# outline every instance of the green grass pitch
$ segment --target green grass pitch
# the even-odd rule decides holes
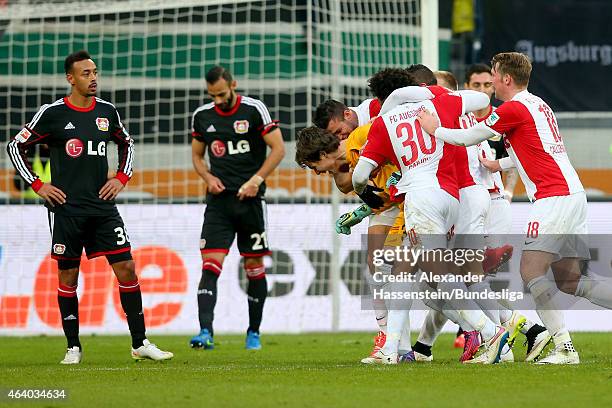
[[[457,362],[459,351],[451,348],[453,335],[442,335],[434,348],[434,362],[392,366],[362,366],[359,361],[371,348],[372,335],[364,333],[340,333],[335,334],[262,335],[263,349],[259,351],[245,351],[243,336],[216,335],[217,347],[214,351],[195,351],[188,347],[189,336],[151,336],[152,341],[175,354],[175,359],[166,362],[132,361],[129,352],[130,342],[128,336],[83,336],[84,360],[80,366],[61,366],[57,363],[63,358],[65,343],[64,337],[44,337],[0,338],[0,388],[5,395],[9,389],[66,389],[69,397],[64,401],[44,401],[12,402],[3,395],[0,399],[0,406],[115,407],[185,407],[192,406],[221,407],[288,407],[299,406],[370,407],[393,406],[424,407],[464,406],[507,407],[517,406],[538,407],[611,407],[612,400],[612,333],[574,333],[573,338],[581,357],[581,366],[534,366],[523,362],[489,366],[464,366]],[[517,357],[524,357],[523,344],[517,344],[514,351]]]

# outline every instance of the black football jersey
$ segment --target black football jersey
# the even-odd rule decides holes
[[[229,111],[222,111],[211,102],[196,109],[192,118],[192,136],[197,140],[206,144],[210,163],[210,172],[221,180],[228,192],[235,192],[259,170],[266,158],[267,148],[263,136],[278,127],[277,121],[273,121],[266,106],[259,100],[238,94],[235,106]],[[265,183],[261,184],[259,194],[263,195],[265,191]]]
[[[38,177],[33,171],[25,156],[28,149],[35,144],[42,143],[50,147],[51,183],[66,193],[66,204],[51,206],[49,210],[68,215],[98,215],[117,211],[114,200],[103,200],[99,198],[99,191],[106,182],[108,175],[108,163],[106,153],[107,143],[112,140],[118,144],[119,160],[117,178],[125,182],[131,177],[134,152],[133,140],[123,126],[119,115],[114,105],[99,98],[94,98],[90,108],[80,108],[71,104],[66,97],[50,104],[43,105],[28,124],[10,141],[7,149],[11,160],[18,172],[28,184],[39,183]]]

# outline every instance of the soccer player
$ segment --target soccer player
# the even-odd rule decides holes
[[[201,235],[200,246],[203,264],[202,275],[197,292],[200,332],[189,341],[192,348],[214,349],[213,333],[213,318],[217,295],[217,282],[222,270],[224,260],[236,235],[239,249],[248,281],[247,293],[249,318],[246,340],[246,349],[261,349],[261,344],[259,332],[265,300],[267,296],[267,284],[263,257],[270,254],[266,232],[265,179],[280,163],[285,153],[283,140],[277,121],[272,120],[266,106],[259,100],[236,93],[237,83],[228,70],[220,66],[215,66],[206,73],[207,92],[213,101],[196,109],[192,118],[192,162],[197,173],[206,182],[208,194]],[[210,169],[203,159],[207,150],[209,154]],[[267,146],[271,150],[267,156]]]
[[[350,175],[359,158],[360,152],[367,139],[370,124],[356,128],[345,140],[338,140],[337,136],[328,131],[315,126],[302,129],[298,134],[296,144],[296,161],[300,166],[311,168],[319,174],[324,173],[346,173],[350,180]],[[382,249],[385,245],[392,246],[394,241],[403,240],[403,216],[398,207],[398,203],[391,202],[389,190],[386,183],[393,172],[398,170],[393,164],[387,164],[375,175],[371,179],[373,186],[381,190],[380,194],[381,202],[380,207],[372,209],[373,214],[368,217],[368,230],[367,259],[369,274],[380,272],[387,275],[391,269],[389,265],[375,266],[373,254],[375,250]],[[374,347],[369,356],[361,360],[363,364],[380,363],[379,352],[386,340],[387,310],[384,300],[373,298],[373,305],[379,330],[374,342]],[[409,353],[411,349],[410,342],[410,328],[407,324],[401,338],[400,349],[403,354]],[[370,277],[366,277],[372,291],[383,287],[384,283],[375,281]]]
[[[563,316],[553,298],[558,289],[566,293],[586,298],[593,303],[608,308],[612,308],[612,286],[604,282],[595,283],[590,277],[581,275],[580,261],[589,258],[588,248],[578,235],[587,233],[586,217],[587,205],[586,197],[582,184],[567,155],[554,113],[544,101],[527,90],[532,67],[528,57],[515,51],[496,54],[492,60],[493,85],[496,97],[505,102],[484,121],[468,129],[452,129],[441,127],[437,118],[429,112],[419,112],[419,121],[426,132],[444,142],[459,145],[473,145],[497,135],[502,135],[510,157],[492,162],[483,162],[493,171],[516,166],[533,204],[525,231],[526,236],[521,259],[521,274],[534,299],[539,316],[554,339],[555,349],[538,364],[579,364],[579,356],[574,347],[569,333],[565,326]],[[550,267],[553,271],[555,282],[545,276]]]
[[[345,139],[359,126],[365,125],[378,115],[381,107],[380,101],[375,98],[371,98],[365,100],[356,107],[348,107],[343,103],[333,99],[327,100],[322,103],[317,107],[313,120],[315,125],[330,132],[335,135],[341,140]]]
[[[500,171],[492,173],[493,180],[495,184],[494,189],[490,191],[492,201],[490,215],[487,220],[490,230],[495,230],[497,234],[504,234],[508,233],[511,226],[511,215],[509,206],[502,202],[502,198],[508,202],[512,200],[514,190],[519,177],[518,172],[515,167],[506,171],[506,184],[502,183]],[[464,88],[485,93],[491,98],[493,98],[494,90],[492,83],[492,79],[491,68],[486,64],[474,64],[467,68],[465,77]],[[493,150],[494,159],[499,159],[508,156],[501,137],[495,136],[487,141],[489,145]],[[496,108],[490,103],[486,108],[473,113],[478,122],[484,121]]]
[[[455,167],[458,176],[460,199],[460,212],[455,230],[458,247],[467,244],[476,249],[481,248],[488,234],[506,234],[510,231],[489,230],[486,220],[489,219],[491,199],[489,195],[493,189],[494,183],[488,170],[481,165],[479,158],[481,154],[491,156],[492,152],[487,142],[464,148],[460,147],[456,152]],[[527,319],[517,312],[513,311],[509,304],[502,305],[495,301],[481,300],[477,302],[494,322],[507,328],[510,333],[508,342],[511,347],[519,331],[527,336],[528,355],[534,350],[544,346],[551,339],[545,328]],[[438,312],[432,311],[427,315],[419,340],[414,347],[415,351],[426,355],[431,352],[431,346],[446,321]],[[501,264],[507,260],[512,252],[512,246],[504,246],[487,249],[485,254],[490,253],[481,266],[477,264],[468,266],[467,271],[481,273],[483,269],[488,273],[494,272]],[[479,337],[475,331],[464,332],[460,327],[455,346],[465,348],[461,361],[469,360],[478,347]],[[434,73],[438,84],[450,90],[457,88],[457,81],[452,73],[444,71]],[[467,128],[476,124],[477,120],[471,112],[459,118],[459,123],[462,128]],[[492,290],[487,280],[469,285],[470,290],[477,292],[488,292]],[[506,346],[502,355],[502,361],[513,361],[514,357],[510,347]],[[406,88],[395,93],[394,98],[400,92],[408,96],[406,91],[421,91],[420,89]],[[382,112],[389,109],[386,100]],[[503,203],[509,208],[509,204],[502,196]],[[489,266],[484,267],[488,260]],[[430,83],[434,83],[433,77]],[[474,240],[474,236],[480,239]]]
[[[365,100],[356,107],[347,107],[344,103],[331,99],[323,102],[317,107],[313,121],[316,126],[333,134],[341,141],[346,140],[351,134],[354,140],[349,144],[361,149],[367,137],[367,127],[357,131],[359,127],[365,126],[378,115],[381,107],[380,102],[376,97]],[[390,228],[395,224],[399,211],[397,206],[387,206],[385,211],[375,211],[368,219],[368,257],[369,269],[372,274],[378,270],[384,273],[389,273],[389,264],[376,267],[372,264],[372,255],[374,251],[383,247]],[[385,302],[379,299],[373,299],[373,304],[376,314],[376,320],[380,330],[374,339],[374,346],[371,355],[376,355],[386,339],[387,311]],[[382,205],[382,201],[377,195],[377,190],[384,189],[386,179],[382,181],[380,189],[369,185],[359,195],[363,202],[372,208],[376,209]],[[353,191],[350,171],[328,171],[333,176],[335,184],[340,191],[346,194]],[[357,150],[348,148],[349,158],[354,157],[350,152]],[[319,173],[318,166],[312,166],[315,173]],[[314,157],[318,158],[317,152],[314,152]],[[341,153],[345,153],[344,147]]]
[[[439,110],[448,125],[456,125],[460,116],[469,111],[482,108],[485,104],[484,95],[475,93],[462,96],[443,93],[438,98],[402,105],[378,117],[373,123],[368,136],[368,141],[351,178],[356,192],[362,191],[371,172],[389,160],[401,169],[402,177],[397,186],[398,192],[405,193],[405,218],[408,237],[406,244],[411,248],[421,244],[426,251],[447,248],[447,236],[456,221],[459,195],[455,173],[455,147],[436,142],[433,137],[424,138],[421,127],[416,123],[417,113],[426,108]],[[472,301],[460,302],[456,298],[450,301],[461,316],[480,332],[485,342],[483,355],[488,363],[496,362],[508,336],[506,329],[495,325]],[[370,87],[377,98],[383,102],[398,87],[418,84],[405,69],[388,69],[380,72],[370,79]],[[390,311],[388,322],[388,337],[383,352],[388,360],[394,360],[397,355],[398,328],[403,326],[403,322],[408,316],[408,303],[404,308]],[[439,275],[446,275],[452,266],[441,262],[427,262],[421,259],[418,263],[421,269]],[[457,282],[441,282],[437,288],[449,293],[466,286]]]
[[[96,97],[98,70],[87,51],[79,51],[67,56],[64,64],[67,82],[72,86],[70,95],[41,107],[31,120],[8,144],[9,157],[20,175],[46,203],[52,237],[52,258],[57,260],[59,281],[58,300],[62,324],[68,347],[61,364],[79,364],[82,358],[82,349],[79,337],[79,317],[77,287],[81,255],[84,247],[88,259],[105,255],[118,280],[121,303],[126,316],[132,339],[131,357],[137,360],[143,359],[164,360],[174,357],[172,353],[160,350],[146,338],[141,292],[130,250],[130,243],[125,227],[114,200],[130,179],[134,154],[133,141],[123,125],[114,104]],[[27,150],[39,143],[49,144],[52,183],[43,183],[24,158]],[[105,147],[110,140],[118,145],[119,164],[116,176],[108,179],[108,165]]]

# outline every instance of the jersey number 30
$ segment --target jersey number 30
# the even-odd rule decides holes
[[[406,155],[401,156],[402,161],[405,166],[409,166],[417,160],[419,155],[419,149],[424,155],[432,154],[436,149],[436,138],[428,134],[431,146],[429,147],[426,146],[422,128],[419,124],[416,127],[414,123],[405,122],[398,125],[396,129],[396,134],[398,138],[408,137],[402,143],[403,147],[410,147],[410,158],[408,159]],[[416,142],[414,136],[416,132]]]

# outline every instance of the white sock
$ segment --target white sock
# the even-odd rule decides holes
[[[480,306],[482,310],[493,323],[497,325],[501,325],[500,316],[500,311],[502,307],[498,302],[492,299],[487,298],[485,299],[476,299],[475,302]],[[492,292],[489,282],[482,280],[484,281],[477,282],[469,286],[468,288],[471,292],[476,293],[485,293]]]
[[[388,310],[387,312],[385,301],[381,299],[373,299],[372,302],[374,308],[376,321],[379,327],[379,330],[386,334],[387,330],[387,326]],[[384,307],[384,309],[381,308]]]
[[[388,310],[384,299],[376,298],[373,295],[372,300],[372,306],[374,310],[375,314],[376,321],[379,327],[379,330],[386,334],[387,332],[387,320]],[[367,279],[369,284],[371,293],[373,294],[375,290],[379,290],[386,286],[386,282],[378,282],[373,279],[372,274]],[[375,266],[375,272],[380,272],[384,275],[390,274],[391,270],[391,266],[384,264],[385,265]]]
[[[543,275],[528,282],[527,286],[534,300],[538,314],[544,325],[552,336],[556,345],[562,344],[567,341],[571,341],[569,333],[565,327],[563,312],[556,309],[556,302],[554,302],[554,295],[559,292],[557,285]]]
[[[403,329],[406,323],[409,319],[409,310],[398,309],[389,310],[388,317],[387,332],[385,344],[382,350],[384,354],[388,355],[392,353],[399,353],[399,344]]]
[[[488,340],[494,336],[496,332],[496,327],[492,320],[487,317],[480,308],[477,303],[470,299],[458,299],[454,296],[447,301],[453,306],[453,309],[458,311],[460,316],[475,330],[480,332],[484,340]],[[438,284],[438,288],[444,292],[451,293],[458,290],[466,292],[467,288],[465,284],[460,282],[442,282]]]
[[[608,309],[612,309],[612,284],[610,281],[603,279],[598,279],[596,280],[589,276],[582,276],[579,281],[574,295],[588,299],[592,303],[604,307]]]
[[[400,355],[406,354],[412,350],[411,339],[411,331],[410,318],[409,314],[405,321],[404,326],[400,338],[398,349]]]
[[[437,338],[441,332],[448,319],[442,312],[434,310],[430,310],[426,316],[424,321],[418,338],[418,342],[430,346],[432,346]]]
[[[399,345],[402,334],[407,324],[409,325],[409,313],[412,302],[410,299],[395,299],[389,301],[388,306],[387,327],[387,331],[385,344],[382,350],[384,354],[388,355],[392,353],[399,353]],[[404,282],[397,282],[390,285],[389,286],[391,294],[411,291],[412,286],[410,283]]]

